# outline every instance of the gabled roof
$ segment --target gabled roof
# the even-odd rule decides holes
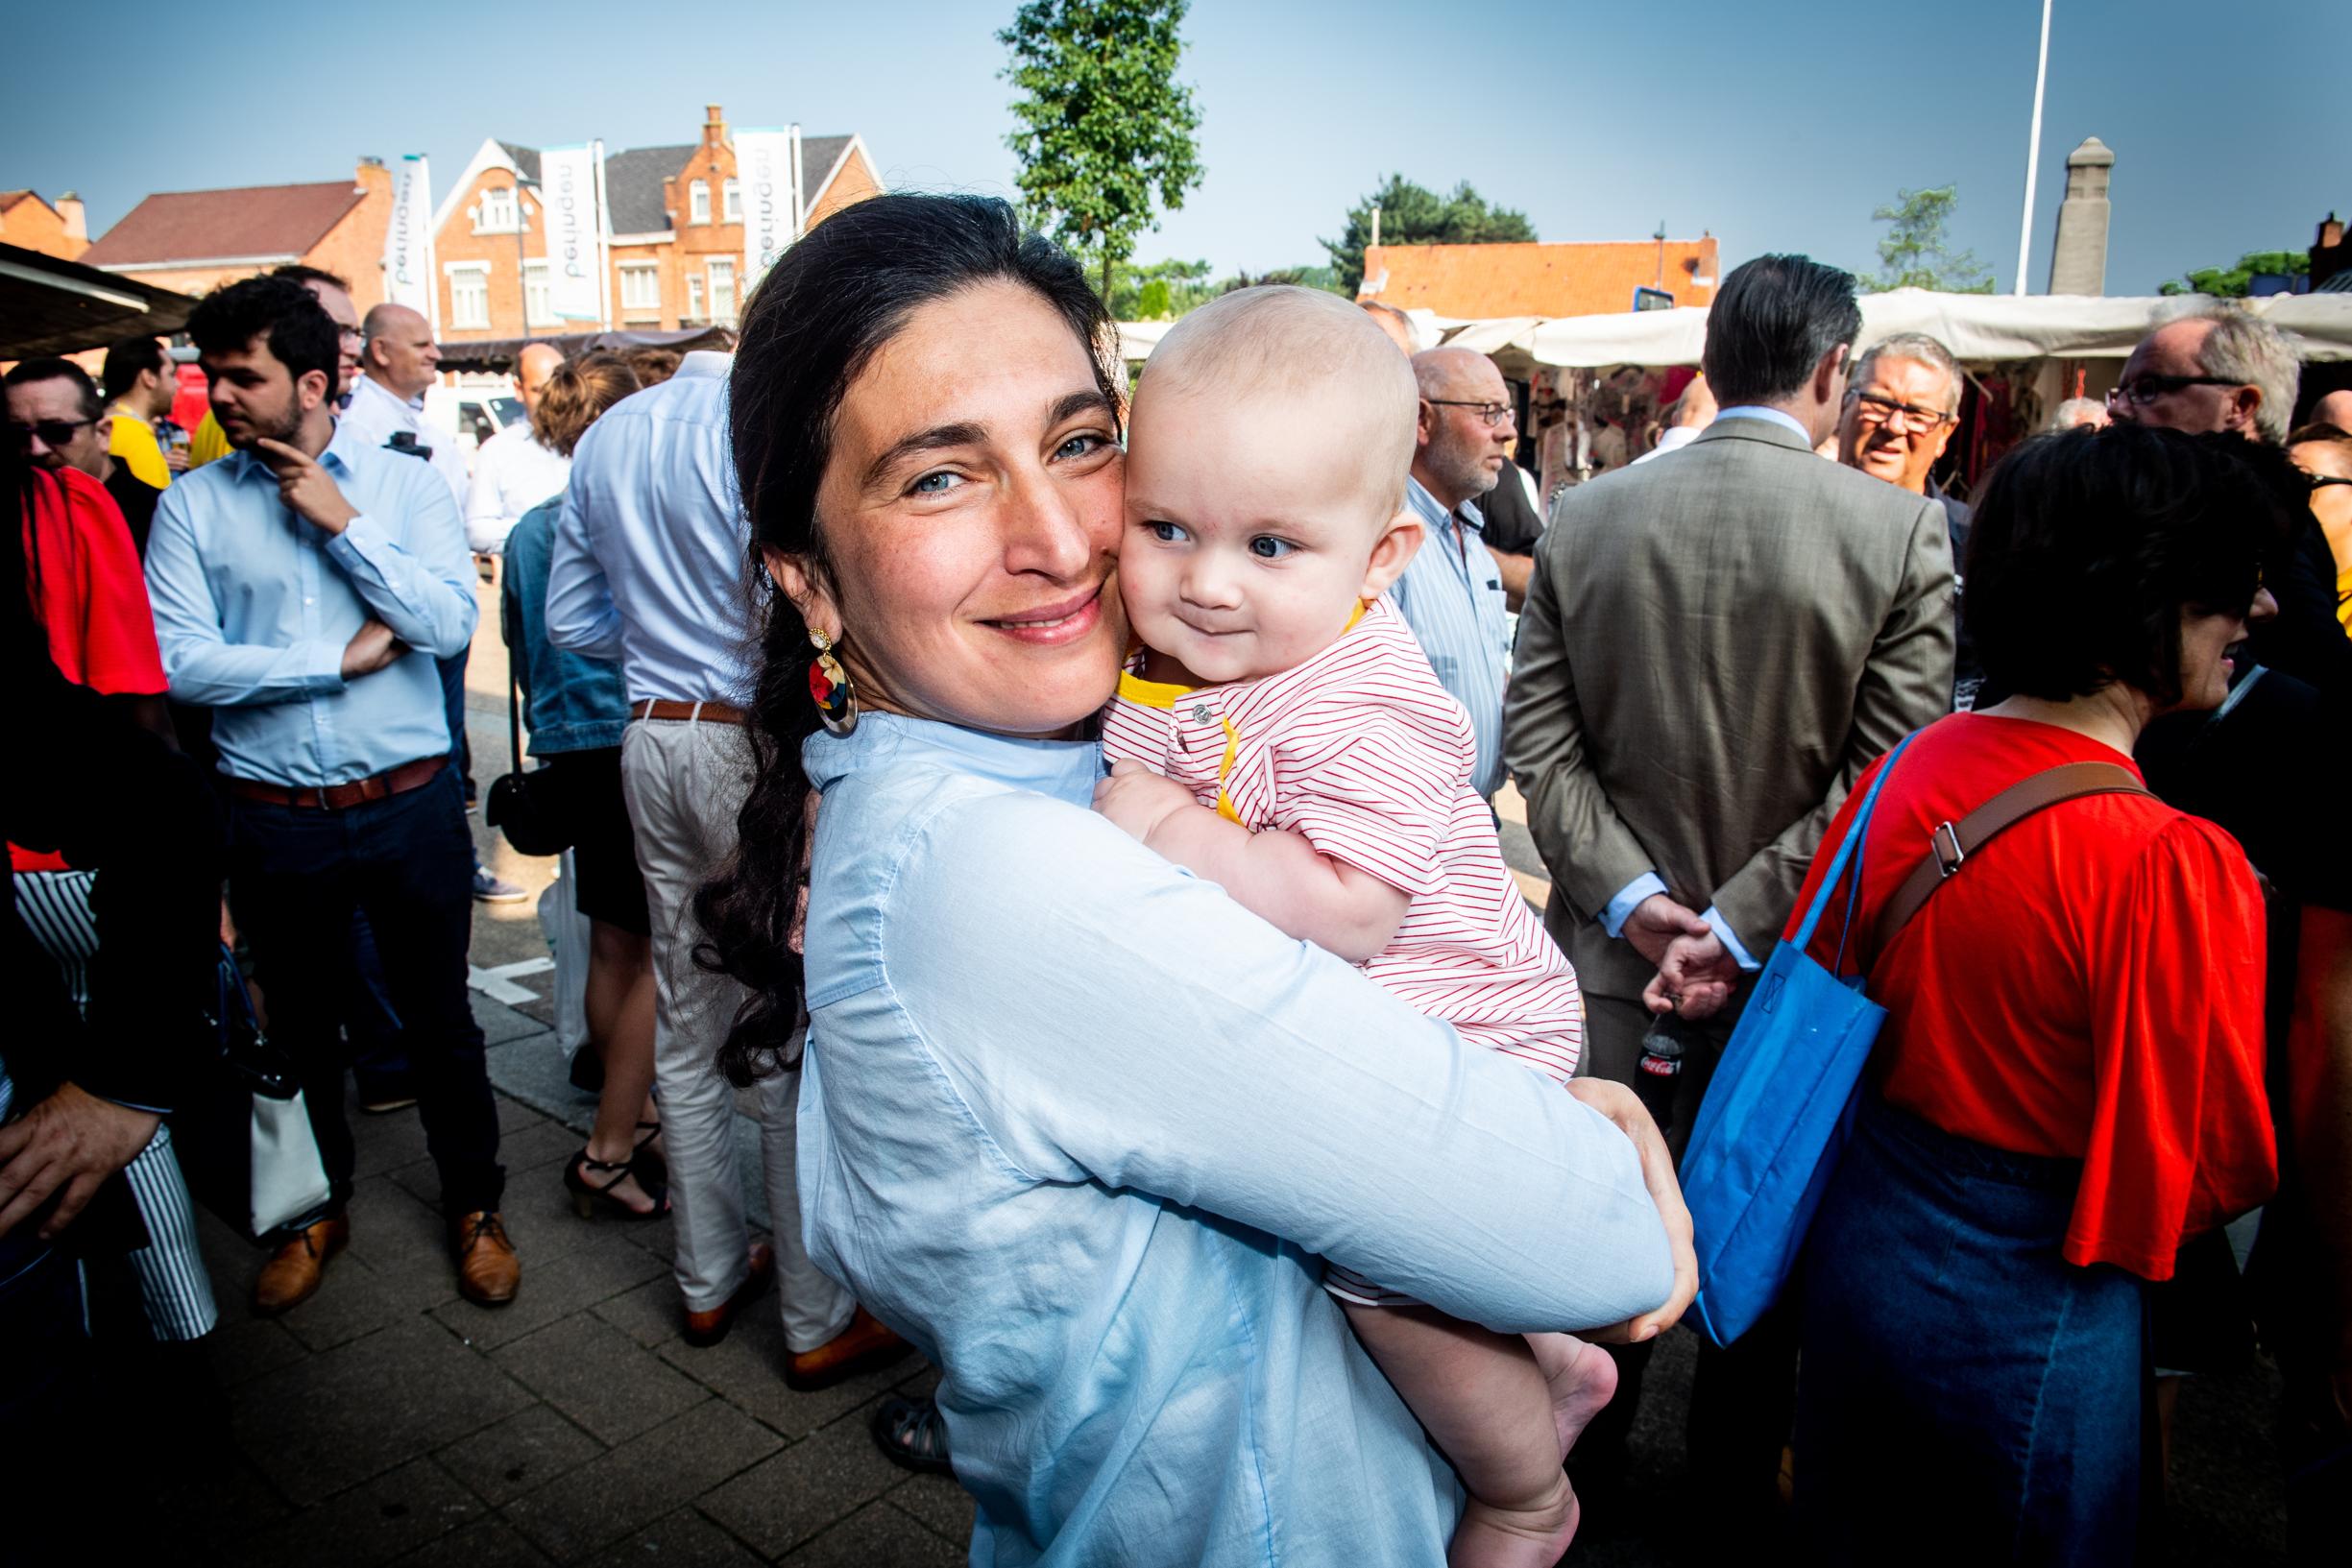
[[[616,234],[662,233],[670,228],[662,194],[662,181],[678,175],[700,143],[626,150],[608,155],[604,169],[611,231]],[[805,200],[812,203],[856,139],[855,135],[803,136],[801,143],[802,164],[801,187]],[[525,178],[535,178],[535,167]]]
[[[659,233],[667,230],[670,226],[663,201],[662,181],[678,174],[700,144],[693,143],[627,150],[608,155],[604,168],[610,229],[613,234]]]
[[[1657,240],[1627,243],[1516,243],[1451,245],[1396,245],[1368,248],[1362,296],[1402,309],[1427,308],[1441,316],[1473,320],[1519,316],[1551,318],[1629,312],[1637,287],[1660,287],[1661,249]],[[1720,275],[1718,243],[1709,235],[1694,241],[1666,240],[1663,244],[1663,286],[1679,306],[1711,303]]]
[[[12,210],[17,205],[28,199],[37,202],[55,213],[56,209],[53,205],[31,189],[0,191],[0,215]]]
[[[534,186],[541,184],[541,169],[540,153],[538,149],[501,141],[497,144],[505,153],[525,183]]]
[[[804,135],[801,142],[802,161],[801,188],[805,202],[813,205],[822,187],[856,137],[849,135],[812,137]]]
[[[362,193],[351,178],[325,182],[149,195],[78,258],[85,265],[104,268],[194,262],[217,258],[303,255],[362,200]]]

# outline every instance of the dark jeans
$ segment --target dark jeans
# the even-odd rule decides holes
[[[2060,1255],[2081,1174],[2079,1162],[2005,1153],[1951,1134],[1867,1098],[1807,1238],[1794,1484],[1803,1560],[1811,1563],[1910,1561],[2086,1565],[2131,1563],[2137,1556],[2146,1410],[2147,1286],[2114,1266],[2074,1267]]]
[[[484,1043],[467,997],[472,851],[456,772],[447,768],[428,784],[394,798],[337,811],[300,809],[234,799],[230,815],[230,888],[239,923],[248,936],[269,1014],[270,1032],[301,1064],[303,1094],[332,1190],[331,1209],[340,1214],[352,1187],[353,1146],[342,1108],[346,1054],[339,1044],[352,913],[364,911],[375,935],[395,1011],[401,1022],[414,1090],[449,1216],[497,1207],[502,1188],[497,1118],[485,1069]]]
[[[375,935],[364,913],[354,910],[349,958],[352,969],[345,981],[344,1027],[362,1101],[406,1095],[408,1065],[402,1042],[400,1021],[393,1006]]]

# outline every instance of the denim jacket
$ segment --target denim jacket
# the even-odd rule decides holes
[[[618,663],[558,649],[547,639],[546,601],[554,527],[563,498],[560,495],[526,512],[507,539],[502,574],[501,630],[520,680],[532,757],[619,746],[630,715]]]

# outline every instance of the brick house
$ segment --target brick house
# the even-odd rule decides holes
[[[53,204],[30,189],[0,192],[0,243],[66,260],[78,260],[89,246],[83,202],[69,191]]]
[[[1662,290],[1675,305],[1706,305],[1712,302],[1721,272],[1717,240],[1708,234],[1695,241],[1654,240],[1627,243],[1522,243],[1370,246],[1365,252],[1364,281],[1358,296],[1407,310],[1425,308],[1442,317],[1470,320],[1610,314],[1634,310],[1636,290]]]
[[[745,230],[733,137],[719,106],[709,106],[698,142],[611,152],[603,162],[609,261],[605,299],[611,326],[666,329],[735,323],[743,301]],[[433,218],[441,337],[453,344],[581,329],[582,324],[558,321],[549,303],[541,150],[492,138],[484,142],[438,205]],[[804,214],[798,232],[882,188],[860,136],[800,137],[799,180]]]
[[[378,159],[361,159],[352,179],[324,182],[149,195],[77,258],[85,264],[192,296],[292,261],[318,267],[350,280],[353,300],[362,311],[383,300],[382,254],[392,204],[392,178]]]

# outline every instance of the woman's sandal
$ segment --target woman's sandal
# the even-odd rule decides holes
[[[663,1122],[641,1121],[636,1123],[636,1137],[631,1159],[641,1170],[641,1183],[645,1182],[648,1175],[654,1180],[667,1184],[667,1172],[666,1154],[649,1146],[663,1133]]]
[[[903,1467],[921,1472],[953,1476],[944,1419],[934,1398],[911,1399],[895,1394],[881,1403],[871,1422],[872,1435],[887,1459]]]
[[[646,1186],[647,1194],[655,1200],[652,1208],[641,1211],[633,1207],[612,1191],[618,1184],[631,1174],[635,1161],[606,1162],[593,1159],[585,1146],[566,1166],[563,1183],[571,1194],[576,1214],[583,1219],[593,1218],[599,1205],[609,1208],[619,1218],[635,1220],[651,1220],[668,1214],[667,1194]],[[588,1172],[606,1175],[601,1182],[594,1180]]]

